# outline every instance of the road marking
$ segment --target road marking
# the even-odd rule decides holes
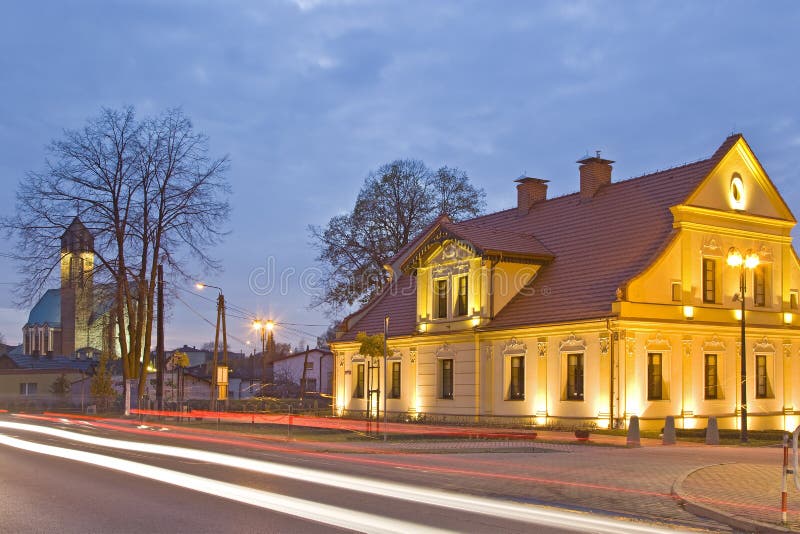
[[[23,450],[90,464],[223,498],[325,524],[347,529],[373,533],[404,534],[410,532],[443,533],[447,531],[418,524],[324,504],[254,489],[158,467],[103,455],[26,441],[0,434],[0,443]]]
[[[97,437],[37,425],[0,421],[0,427],[31,431],[89,444],[124,450],[192,459],[235,468],[353,491],[357,491],[385,497],[539,525],[579,531],[588,531],[612,534],[621,533],[656,533],[675,532],[665,528],[567,510],[562,510],[541,506],[502,501],[416,486],[328,472],[270,462],[187,448]]]

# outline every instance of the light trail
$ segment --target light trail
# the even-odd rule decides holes
[[[577,512],[501,501],[397,483],[380,481],[356,476],[332,473],[217,453],[178,447],[103,438],[35,425],[0,421],[0,427],[33,432],[93,445],[123,450],[186,458],[229,467],[347,490],[455,510],[556,528],[607,533],[640,533],[671,532],[667,529],[584,514]]]
[[[661,498],[675,502],[676,498],[670,493],[604,484],[553,479],[540,476],[520,475],[479,471],[472,469],[463,469],[426,464],[350,456],[346,457],[326,452],[306,451],[284,446],[258,443],[248,443],[232,439],[205,435],[189,435],[178,433],[171,433],[170,438],[203,443],[213,443],[223,445],[232,445],[250,449],[289,453],[360,464],[394,468],[423,469],[430,472],[474,478],[483,478],[557,486],[572,487],[603,492],[623,493]],[[140,435],[153,436],[153,430],[149,429],[121,427],[96,421],[90,424],[96,427]],[[63,422],[64,419],[51,416],[39,416],[19,413],[19,417],[57,422]],[[361,447],[348,447],[346,452],[375,452],[370,449]],[[243,438],[252,439],[256,436],[237,434]],[[467,461],[470,465],[475,465],[476,461],[471,459]],[[122,420],[122,423],[132,424],[136,422]],[[180,433],[188,429],[180,429]],[[192,428],[192,432],[199,432]]]
[[[28,451],[85,463],[164,483],[293,516],[350,530],[391,534],[406,534],[410,532],[434,533],[447,531],[433,528],[418,524],[324,504],[318,502],[295,498],[188,474],[176,471],[103,455],[31,442],[0,434],[0,444]]]

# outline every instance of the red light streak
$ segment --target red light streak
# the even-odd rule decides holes
[[[258,443],[252,442],[267,440],[285,443],[287,438],[261,435],[254,435],[238,432],[188,428],[161,425],[170,430],[170,434],[155,434],[168,438],[192,442],[230,445],[247,449],[288,453],[344,462],[392,468],[419,469],[434,473],[467,477],[532,483],[560,487],[572,487],[594,491],[624,493],[680,501],[678,497],[667,492],[652,491],[595,483],[570,481],[526,475],[495,473],[452,467],[434,466],[421,461],[427,458],[418,454],[390,451],[378,451],[420,460],[416,462],[378,459],[347,455],[343,457],[342,452],[362,452],[375,453],[376,449],[362,446],[337,443],[338,451],[324,452],[300,449],[312,445],[294,441],[285,445]],[[46,412],[41,416],[30,414],[16,414],[20,417],[57,422],[67,419],[79,422],[83,419],[91,419],[91,425],[100,428],[153,437],[154,433],[152,429],[142,429],[123,425],[140,425],[138,420],[104,418],[100,416],[79,416],[54,412]],[[301,416],[293,416],[291,425],[357,431],[354,429],[368,430],[364,427],[368,422],[330,419]],[[161,412],[152,410],[136,412],[144,415],[212,419],[231,421],[251,420],[252,414],[243,414],[203,411],[194,411],[189,414],[178,412]],[[405,425],[392,423],[393,429],[401,434],[465,436],[481,435],[472,429],[448,429],[444,427],[421,428],[417,425]],[[740,509],[779,512],[779,508],[692,496],[696,501]],[[255,421],[283,425],[289,424],[289,415],[256,414]],[[463,460],[473,465],[477,463],[471,458]],[[494,433],[490,435],[504,435],[504,433]],[[404,430],[402,426],[412,426]],[[796,515],[800,512],[789,511]],[[222,435],[238,438],[234,439]]]

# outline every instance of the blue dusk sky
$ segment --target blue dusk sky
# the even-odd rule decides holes
[[[419,158],[432,168],[445,165],[463,168],[486,193],[489,211],[512,207],[516,199],[514,179],[523,174],[550,180],[550,196],[578,190],[577,158],[597,150],[615,162],[614,179],[626,178],[706,157],[732,132],[742,132],[793,211],[800,214],[800,70],[800,2],[706,1],[527,2],[302,0],[288,1],[28,1],[4,2],[0,28],[0,203],[6,213],[14,209],[16,187],[27,171],[43,169],[46,143],[106,108],[133,105],[141,117],[179,106],[210,139],[211,154],[231,156],[231,235],[213,253],[224,260],[225,270],[207,281],[224,288],[229,303],[290,323],[325,324],[330,320],[321,311],[308,309],[315,280],[315,255],[306,228],[351,209],[358,190],[368,172],[395,158]],[[195,311],[175,301],[167,331],[167,348],[213,340],[213,329],[199,317],[214,319],[213,303],[186,294],[182,297]],[[16,266],[0,256],[0,330],[8,342],[19,342],[28,311],[14,308],[10,291],[17,281]],[[277,330],[277,341],[311,344],[324,327],[296,326]],[[229,319],[235,350],[254,337],[243,319]],[[264,270],[277,274],[272,288],[264,287]],[[0,255],[13,250],[14,243],[1,242]]]

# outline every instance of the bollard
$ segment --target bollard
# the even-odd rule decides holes
[[[663,431],[662,442],[663,445],[671,445],[676,444],[676,433],[674,416],[667,416],[665,422],[665,426]]]
[[[633,415],[630,420],[627,436],[627,447],[637,447],[641,446],[640,440],[640,436],[639,421],[638,416]]]
[[[782,479],[781,502],[781,524],[786,525],[788,521],[787,514],[787,487],[786,478],[791,472],[788,467],[788,434],[784,434],[783,439],[783,472]]]
[[[708,422],[706,432],[706,436],[705,443],[708,445],[719,445],[719,432],[718,427],[717,420],[715,416],[708,416]]]

